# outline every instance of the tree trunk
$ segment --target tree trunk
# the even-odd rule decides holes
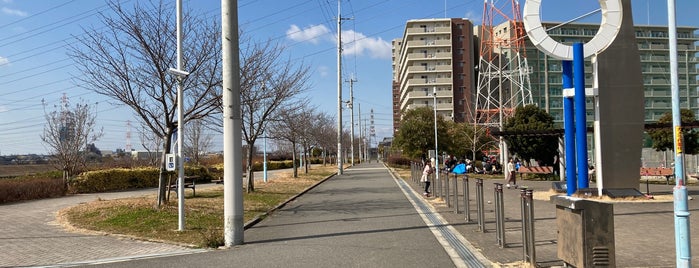
[[[304,146],[304,154],[303,152],[304,161],[305,167],[304,165],[305,173],[306,174],[308,174],[310,162],[309,164],[309,158],[307,153],[308,151],[305,145]]]
[[[248,146],[248,150],[247,165],[247,193],[251,193],[255,191],[254,186],[254,180],[253,161],[254,147],[254,143],[250,143]]]
[[[296,163],[296,143],[292,142],[292,160],[293,174],[293,178],[297,178],[298,176],[298,167]]]
[[[172,141],[172,134],[173,130],[172,128],[168,128],[164,138],[163,148],[163,152],[161,156],[161,159],[159,171],[159,177],[158,182],[159,182],[156,208],[160,209],[162,205],[166,202],[166,196],[168,184],[168,180],[166,174],[165,175],[166,169],[166,154],[171,153],[170,149]],[[128,157],[131,157],[128,151]]]

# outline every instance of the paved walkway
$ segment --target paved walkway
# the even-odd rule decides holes
[[[154,194],[155,190],[99,194],[89,194],[0,205],[0,250],[0,267],[31,266],[38,266],[53,265],[63,263],[75,263],[87,260],[144,256],[181,254],[195,251],[193,249],[167,244],[146,242],[109,236],[81,234],[69,232],[55,222],[57,210],[84,202],[94,201],[98,198],[107,199],[121,198],[136,195]]]
[[[506,249],[499,248],[495,241],[493,204],[486,204],[486,233],[478,232],[476,223],[465,223],[462,205],[460,214],[454,214],[454,207],[447,207],[441,198],[425,198],[421,196],[420,186],[409,178],[396,179],[380,163],[358,165],[324,182],[245,232],[245,244],[228,250],[199,251],[165,244],[142,242],[108,236],[83,235],[65,232],[61,227],[52,224],[55,212],[60,208],[96,199],[98,195],[85,195],[20,203],[0,206],[0,266],[59,266],[97,264],[107,267],[190,267],[213,266],[297,267],[486,267],[507,264],[517,268],[522,257],[519,191],[505,189]],[[675,267],[673,206],[671,202],[638,204],[614,203],[615,220],[616,258],[618,267]],[[555,206],[547,201],[535,201],[537,263],[544,268],[563,264],[556,256]],[[698,199],[689,202],[691,213],[691,233],[699,236]],[[527,182],[523,183],[536,191],[548,191],[551,182]],[[475,183],[473,177],[470,181],[471,218],[475,221]],[[100,198],[117,198],[122,196],[153,193],[149,191],[100,194]],[[653,193],[671,193],[673,186],[650,185]],[[492,201],[493,180],[485,182],[484,198]],[[699,246],[695,243],[693,251],[694,263],[699,263]],[[690,185],[690,196],[699,196],[699,187]],[[464,202],[462,190],[459,202]]]
[[[613,206],[614,214],[616,262],[617,267],[675,267],[674,215],[672,199],[666,202],[622,203],[615,202]],[[447,207],[443,198],[433,198],[437,211],[476,247],[482,250],[486,257],[496,263],[516,267],[523,258],[520,190],[504,189],[503,202],[505,206],[505,239],[507,247],[502,250],[497,244],[495,227],[494,198],[494,183],[504,183],[504,179],[484,180],[484,190],[486,233],[479,232],[477,222],[475,183],[476,175],[469,178],[470,206],[472,222],[466,224],[463,203],[463,186],[461,176],[458,180],[460,213],[455,215],[453,206]],[[547,267],[563,265],[557,256],[557,233],[555,205],[549,201],[540,199],[534,201],[536,254],[537,265]],[[690,217],[690,233],[695,237],[692,250],[693,263],[699,263],[699,245],[697,237],[699,232],[699,201],[695,198],[689,201]],[[550,192],[552,181],[519,181],[520,185],[526,185],[536,193]],[[671,195],[673,185],[651,184],[649,188],[653,195]],[[688,186],[690,196],[699,197],[699,185]],[[421,191],[418,184],[410,182],[416,191]],[[645,193],[646,184],[639,184],[639,189]]]

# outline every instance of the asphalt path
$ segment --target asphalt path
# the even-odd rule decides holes
[[[448,240],[458,239],[460,244],[466,241],[458,233],[454,234],[443,228],[445,224],[437,222],[433,208],[409,187],[401,186],[405,182],[394,178],[381,163],[359,165],[345,170],[344,174],[332,177],[275,212],[269,217],[244,232],[244,244],[232,248],[182,255],[141,258],[133,260],[104,260],[90,264],[100,267],[192,267],[219,266],[262,267],[466,267],[466,264],[448,244]],[[478,259],[486,262],[482,256],[476,253]]]

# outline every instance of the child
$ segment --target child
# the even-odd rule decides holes
[[[423,195],[428,196],[429,196],[430,192],[429,191],[430,182],[428,178],[428,176],[434,172],[434,170],[431,165],[431,161],[427,161],[423,170],[423,173],[420,181],[425,183],[425,186]]]

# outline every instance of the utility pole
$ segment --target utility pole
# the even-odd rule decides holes
[[[342,20],[341,13],[341,0],[338,0],[338,9],[337,24],[338,28],[337,39],[337,66],[338,86],[337,90],[338,92],[338,103],[337,110],[338,108],[337,137],[337,153],[338,175],[343,175],[342,143],[342,94],[341,61],[342,48],[341,31],[341,24]]]
[[[361,125],[361,104],[358,104],[358,113],[359,119],[358,117],[359,124],[358,122],[359,128],[359,159],[360,163],[363,162],[363,157],[362,159],[363,153],[362,148],[362,144],[364,141],[363,137],[363,133]]]
[[[351,122],[350,120],[351,128],[350,126],[351,132],[350,140],[351,148],[351,166],[354,166],[355,161],[354,156],[355,156],[354,147],[354,120],[353,99],[354,101],[353,94],[353,86],[354,82],[357,82],[357,80],[353,78],[352,78],[347,81],[350,83],[350,99],[348,105],[350,109],[351,113]]]
[[[223,111],[223,125],[224,173],[224,238],[226,247],[243,244],[244,225],[243,220],[242,159],[241,153],[242,149],[242,136],[241,131],[242,119],[240,106],[240,87],[238,17],[237,0],[221,0],[222,18],[222,47]]]

